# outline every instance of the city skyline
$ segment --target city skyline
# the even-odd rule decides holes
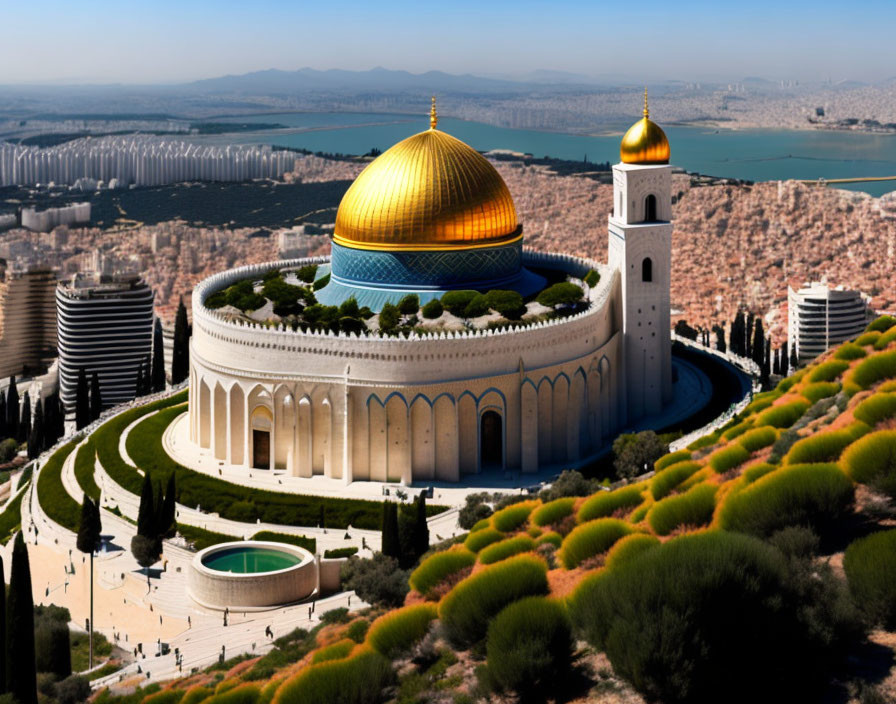
[[[646,0],[635,9],[615,3],[590,3],[568,0],[558,3],[497,1],[484,6],[464,0],[447,7],[393,0],[375,5],[349,1],[336,7],[267,0],[249,6],[232,2],[155,3],[123,6],[100,0],[73,5],[51,0],[7,11],[10,25],[18,27],[0,46],[0,84],[169,84],[269,69],[294,70],[301,68],[365,70],[378,66],[420,74],[430,70],[491,76],[523,77],[534,71],[566,71],[594,80],[645,80],[728,81],[754,75],[776,80],[842,80],[879,81],[889,79],[896,52],[887,35],[896,18],[896,6],[868,0],[844,8],[798,0],[783,6],[764,0],[739,7],[693,0],[674,5]]]

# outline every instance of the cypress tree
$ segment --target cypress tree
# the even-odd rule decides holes
[[[750,311],[747,316],[744,339],[745,341],[745,351],[744,355],[752,360],[753,350],[753,344],[754,314]]]
[[[152,392],[157,393],[163,391],[165,387],[164,353],[162,329],[160,319],[156,317],[154,326],[153,343],[152,372],[151,376],[152,384]]]
[[[18,438],[19,407],[19,399],[14,376],[10,376],[6,402],[6,431],[8,437]]]
[[[189,371],[189,329],[186,310],[181,296],[176,315],[173,342],[171,373],[171,381],[174,386],[187,378]]]
[[[94,503],[88,495],[84,494],[76,545],[79,551],[90,555],[90,605],[89,628],[89,667],[93,667],[93,636],[94,624],[93,605],[94,601],[93,590],[94,553],[101,547],[101,534],[102,528],[100,511],[98,502]]]
[[[799,360],[795,346],[791,348],[790,355],[790,367],[788,373],[792,373],[798,368],[799,364]]]
[[[137,534],[147,538],[155,538],[155,514],[153,502],[153,491],[151,479],[148,471],[144,476],[138,512],[137,525]]]
[[[29,393],[27,391],[23,394],[21,407],[17,438],[20,443],[26,442],[30,435],[31,431],[31,406]]]
[[[398,524],[397,507],[394,502],[389,501],[383,503],[382,540],[381,551],[383,554],[396,559],[400,559],[401,555],[401,549],[398,531]]]
[[[95,370],[91,378],[90,395],[90,415],[91,421],[96,420],[100,417],[103,409],[103,404],[99,376]]]
[[[173,537],[176,532],[176,482],[175,473],[172,471],[169,475],[164,497],[161,513],[162,520],[160,533],[163,537],[168,538]]]
[[[32,459],[36,458],[44,448],[44,417],[42,400],[39,397],[35,409],[31,431],[29,435],[27,448],[29,458]]]
[[[760,370],[764,368],[765,344],[765,340],[763,326],[761,319],[756,319],[753,331],[753,337],[751,347],[751,358]]]
[[[6,664],[7,650],[6,646],[7,640],[6,598],[0,598],[0,694],[7,692],[6,685],[6,676],[7,668]],[[0,575],[4,575],[3,568],[3,559],[0,555]]]
[[[415,546],[415,560],[420,558],[429,548],[429,533],[427,521],[426,504],[425,495],[421,492],[417,500],[415,528],[414,532]]]
[[[158,537],[162,535],[165,529],[164,522],[164,497],[161,482],[156,487],[156,491],[153,506],[153,531],[152,535]]]
[[[85,369],[82,367],[79,371],[77,380],[75,404],[75,417],[77,430],[80,430],[90,424],[90,403],[88,382]]]
[[[7,689],[20,704],[37,704],[35,652],[34,635],[34,610],[29,559],[21,530],[16,536],[12,554],[12,562],[7,605],[7,669],[6,673]]]
[[[6,398],[4,394],[0,393],[0,438],[4,439],[8,436],[7,429],[6,406]]]

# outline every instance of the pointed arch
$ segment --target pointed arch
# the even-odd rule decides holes
[[[437,397],[433,405],[433,421],[435,436],[435,477],[440,480],[447,481],[457,481],[459,477],[459,452],[457,428],[457,410],[453,397],[448,394],[443,394]]]
[[[408,408],[404,397],[397,393],[393,393],[388,396],[385,406],[387,433],[387,473],[389,481],[400,481],[404,479],[409,484],[411,462],[410,447],[408,435]]]
[[[313,439],[312,416],[312,402],[310,396],[305,394],[297,402],[296,417],[295,465],[294,472],[296,476],[308,478],[312,476],[312,449]]]
[[[199,383],[199,445],[203,448],[209,448],[211,440],[211,391],[203,378]]]
[[[222,384],[218,381],[215,385],[213,399],[213,435],[211,443],[215,459],[226,459],[228,430],[227,423],[227,394]]]
[[[458,401],[458,426],[459,458],[460,472],[465,473],[476,473],[478,469],[478,444],[475,440],[478,436],[478,421],[477,406],[474,396],[468,392],[463,392]]]
[[[426,396],[418,393],[411,405],[410,417],[411,463],[414,478],[427,479],[435,478],[435,440],[433,434],[433,411],[432,404]]]
[[[369,455],[369,480],[383,482],[387,480],[387,455],[386,416],[385,407],[376,395],[372,394],[368,399]]]
[[[536,472],[538,467],[538,442],[539,438],[538,425],[538,392],[535,385],[530,379],[526,378],[522,383],[521,394],[521,468],[523,472]]]
[[[239,383],[235,383],[231,388],[229,396],[230,420],[230,463],[240,465],[246,464],[245,451],[245,395]]]
[[[567,461],[567,430],[569,395],[570,384],[567,375],[562,373],[555,378],[553,386],[552,409],[552,443],[550,464]]]
[[[537,404],[538,410],[538,461],[540,467],[550,464],[552,451],[553,409],[553,388],[548,378],[543,378],[538,386],[538,400]]]

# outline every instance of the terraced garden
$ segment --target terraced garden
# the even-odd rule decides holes
[[[405,606],[381,615],[375,611],[298,636],[302,650],[279,649],[281,664],[259,669],[269,655],[227,672],[203,672],[144,698],[146,702],[344,703],[519,700],[598,701],[604,693],[621,701],[699,702],[816,701],[847,691],[861,693],[861,702],[884,701],[896,689],[890,629],[896,628],[896,507],[896,319],[880,318],[866,333],[760,395],[725,427],[656,462],[656,474],[612,491],[511,504],[475,525],[469,534],[430,553],[411,573]],[[869,637],[877,650],[890,650],[887,668],[878,673],[868,663]],[[831,568],[843,556],[843,573]]]

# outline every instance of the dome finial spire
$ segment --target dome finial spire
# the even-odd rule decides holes
[[[431,99],[430,122],[430,129],[436,129],[437,125],[438,119],[436,108],[436,99],[434,94]]]
[[[648,90],[646,85],[644,91],[644,103],[643,114],[644,118],[649,118],[648,97]]]

